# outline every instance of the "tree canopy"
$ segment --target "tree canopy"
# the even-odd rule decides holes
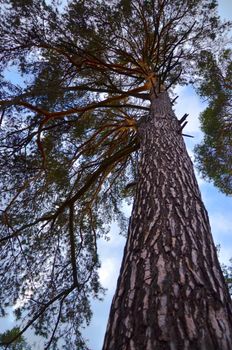
[[[140,152],[139,148],[138,125],[145,122],[149,114],[149,93],[151,89],[157,92],[171,89],[177,84],[186,84],[198,70],[197,62],[203,50],[210,50],[214,42],[223,32],[227,24],[221,24],[216,12],[217,4],[215,0],[176,0],[96,1],[71,1],[63,8],[58,1],[18,0],[1,1],[0,46],[1,91],[0,102],[1,109],[0,168],[1,216],[0,229],[1,289],[0,293],[1,315],[4,315],[4,308],[17,303],[16,315],[22,324],[20,334],[33,325],[36,333],[47,338],[46,349],[51,345],[55,346],[60,337],[66,340],[65,348],[85,349],[85,343],[81,336],[81,326],[91,318],[90,297],[101,297],[102,292],[97,271],[100,265],[97,247],[98,237],[106,237],[108,225],[113,218],[119,220],[125,233],[125,219],[120,207],[125,195],[124,189],[128,183],[136,181],[137,167]],[[14,70],[18,81],[10,75],[9,70]]]
[[[205,111],[201,115],[200,120],[202,130],[204,134],[204,138],[201,144],[196,147],[196,157],[198,166],[204,177],[209,178],[222,192],[232,195],[232,53],[230,49],[214,54],[204,50],[199,61],[199,71],[203,78],[198,90],[201,96],[207,99],[209,104]]]

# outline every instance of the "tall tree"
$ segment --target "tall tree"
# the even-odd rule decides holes
[[[168,91],[177,84],[185,84],[198,70],[198,63],[202,50],[208,50],[220,36],[227,25],[221,24],[216,13],[216,0],[140,0],[96,1],[70,1],[66,7],[59,8],[58,2],[2,0],[0,32],[1,78],[1,121],[2,133],[0,142],[1,156],[1,229],[0,233],[2,270],[0,298],[2,307],[17,303],[16,315],[21,322],[20,335],[32,325],[37,333],[48,338],[45,348],[57,347],[59,337],[63,339],[63,348],[86,349],[85,343],[81,336],[81,326],[85,320],[88,324],[91,314],[89,298],[102,295],[97,270],[100,265],[97,249],[97,239],[107,234],[107,223],[117,217],[124,228],[125,221],[120,209],[126,183],[136,183],[134,203],[118,285],[112,306],[103,349],[215,349],[229,350],[232,339],[232,318],[230,297],[218,262],[207,216],[181,134],[186,123],[186,115],[178,121],[174,114]],[[9,65],[22,75],[19,85],[6,78]]]

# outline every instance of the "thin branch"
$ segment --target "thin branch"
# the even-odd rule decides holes
[[[194,138],[194,136],[186,134],[182,134],[182,136],[189,137],[190,138]]]
[[[179,120],[178,121],[180,125],[186,120],[189,114],[185,113],[181,119]]]
[[[55,216],[53,215],[49,215],[51,216],[45,216],[38,219],[28,224],[24,225],[18,229],[17,229],[13,231],[13,234],[0,238],[0,243],[6,241],[10,239],[15,238],[20,234],[20,232],[26,229],[35,225],[40,222],[46,221],[48,222],[43,225],[46,226],[50,220],[55,219]]]
[[[55,326],[51,336],[48,343],[47,342],[45,349],[43,350],[48,350],[52,342],[56,331],[62,314],[62,309],[63,303],[66,297],[66,295],[64,295],[60,302],[59,312],[57,318]]]
[[[5,109],[3,109],[1,113],[0,122],[0,127],[1,127],[3,120],[4,115],[5,113]]]
[[[50,305],[51,305],[56,301],[65,296],[65,297],[73,291],[76,287],[77,286],[73,286],[68,289],[66,289],[58,294],[52,299],[45,304],[44,305],[42,309],[34,316],[20,332],[13,338],[12,338],[10,342],[4,342],[0,343],[1,347],[2,345],[6,345],[8,346],[14,342],[16,340],[32,325],[39,317],[43,315],[43,314],[47,309]]]
[[[131,153],[135,151],[139,148],[139,143],[133,141],[122,149],[116,152],[116,153],[109,157],[103,160],[97,170],[91,174],[87,177],[86,182],[76,194],[69,198],[62,204],[54,215],[56,217],[68,206],[73,203],[73,204],[90,188],[95,181],[98,176],[114,163],[118,161]]]
[[[178,129],[178,133],[182,133],[182,131],[186,125],[187,125],[188,121],[185,121],[181,126],[179,130]]]
[[[75,239],[74,226],[74,205],[72,202],[69,207],[69,237],[70,245],[71,261],[73,276],[73,282],[75,286],[78,286],[77,272],[76,259]]]
[[[176,96],[171,102],[172,105],[174,105],[174,104],[179,97],[180,96]]]

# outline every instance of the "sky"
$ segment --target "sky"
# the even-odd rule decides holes
[[[100,277],[102,285],[107,289],[103,301],[92,301],[93,314],[93,318],[90,326],[85,329],[83,333],[84,337],[88,340],[89,350],[101,350],[103,342],[110,307],[117,281],[125,242],[125,238],[117,234],[119,230],[115,222],[111,225],[110,237],[110,241],[104,241],[102,238],[99,242],[99,254],[101,258],[102,264],[100,271]],[[232,198],[228,197],[221,193],[210,183],[203,180],[197,171],[196,174],[204,203],[208,212],[215,244],[221,244],[219,258],[222,263],[228,264],[229,260],[232,256]],[[194,159],[193,148],[195,144],[199,143],[202,138],[199,122],[199,114],[205,108],[206,103],[199,98],[191,87],[179,87],[176,91],[179,97],[175,106],[175,111],[178,118],[181,118],[185,113],[189,114],[187,126],[185,128],[185,133],[195,137],[185,139],[188,151],[193,161]],[[232,19],[232,0],[219,0],[219,12],[222,18],[227,19]],[[2,323],[0,319],[0,332],[6,329],[13,327],[13,318],[10,314]],[[43,350],[38,341],[32,350]],[[130,207],[125,205],[124,209],[128,217],[130,216]]]

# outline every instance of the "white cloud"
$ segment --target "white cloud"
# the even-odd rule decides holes
[[[210,219],[211,225],[212,226],[215,233],[224,234],[231,234],[232,232],[231,218],[230,220],[229,217],[224,215],[220,213],[215,213],[210,215]]]
[[[195,174],[198,184],[200,187],[206,185],[210,183],[206,181],[205,181],[199,172],[196,168],[195,166],[194,169]],[[190,157],[193,163],[194,163],[194,160],[195,156],[192,148],[187,147],[187,150]]]
[[[174,108],[176,113],[177,117],[180,118],[186,113],[189,114],[188,119],[188,123],[185,128],[186,133],[188,134],[192,134],[199,133],[200,131],[199,114],[204,110],[205,106],[192,88],[185,86],[186,87],[180,86],[176,87],[175,92],[179,97],[177,100],[177,103]]]
[[[220,245],[220,249],[219,258],[220,262],[225,264],[229,264],[229,260],[232,256],[232,239],[231,241],[232,228],[230,215],[226,211],[225,214],[219,213],[214,213],[216,212],[209,214],[209,217],[215,243]]]
[[[195,170],[195,175],[199,186],[201,187],[205,185],[207,185],[210,183],[208,182],[202,177],[201,176],[197,170]]]
[[[220,263],[228,265],[231,265],[230,261],[229,261],[232,257],[232,243],[230,247],[222,246],[221,244],[220,248],[219,259]]]
[[[100,281],[103,286],[103,287],[108,289],[108,291],[114,291],[115,289],[117,280],[119,273],[120,262],[119,259],[115,258],[106,258],[102,264],[102,265],[99,271]]]

